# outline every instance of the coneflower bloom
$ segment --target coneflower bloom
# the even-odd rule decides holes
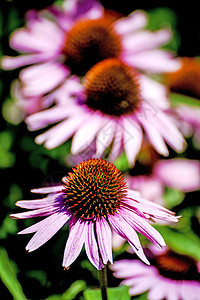
[[[72,98],[66,96],[68,89],[68,85],[60,87],[55,94],[57,104],[52,108],[27,116],[26,121],[30,130],[36,130],[56,122],[61,122],[36,138],[36,143],[40,144],[44,143],[46,147],[50,149],[56,147],[73,136],[72,146],[71,150],[72,154],[76,154],[86,149],[94,139],[96,142],[96,151],[95,156],[101,157],[106,149],[111,145],[111,149],[108,160],[112,162],[120,154],[122,150],[125,150],[130,165],[133,165],[140,149],[143,137],[142,126],[147,137],[158,153],[165,156],[169,155],[165,140],[175,151],[180,152],[184,149],[185,143],[184,138],[175,125],[171,116],[170,117],[165,113],[165,109],[169,107],[167,92],[164,86],[144,75],[140,74],[133,68],[121,61],[115,58],[111,58],[102,61],[93,66],[86,74],[83,83]]]
[[[147,266],[139,261],[137,260],[125,260],[117,261],[111,266],[114,271],[114,276],[118,278],[123,278],[122,284],[130,286],[129,292],[132,296],[140,294],[148,291],[148,300],[164,300],[162,299],[170,300],[196,300],[200,299],[200,280],[199,263],[193,258],[189,256],[180,254],[175,252],[170,249],[156,250],[152,247],[148,249],[149,254],[148,256],[152,266]]]
[[[144,198],[157,203],[163,205],[164,188],[168,187],[184,192],[191,192],[200,189],[200,163],[198,160],[194,160],[182,158],[174,158],[172,159],[160,159],[154,164],[150,174],[146,174],[133,176],[129,175],[126,176],[126,180],[129,188],[138,190]]]
[[[199,84],[200,80],[200,62],[198,58],[183,57],[180,69],[174,72],[167,74],[166,78],[166,82],[171,92],[179,95],[179,97],[182,95],[191,97],[197,100],[200,100],[200,88]],[[186,137],[193,135],[193,139],[196,145],[200,148],[200,106],[191,106],[188,98],[188,104],[176,104],[174,110],[177,116],[177,120],[181,131]]]
[[[46,218],[20,232],[20,234],[35,233],[26,248],[29,252],[37,249],[45,243],[63,226],[69,222],[69,234],[64,252],[63,265],[66,269],[73,263],[80,253],[84,245],[88,257],[92,264],[98,269],[103,268],[110,261],[112,264],[112,247],[111,243],[112,239],[111,228],[119,235],[127,239],[134,251],[145,263],[150,264],[145,256],[138,237],[136,231],[144,235],[152,242],[162,248],[165,244],[164,240],[157,230],[148,223],[149,220],[166,220],[177,223],[178,219],[172,212],[168,210],[141,198],[139,194],[133,190],[129,190],[122,174],[113,164],[101,159],[91,159],[85,161],[74,167],[70,173],[62,179],[62,185],[47,187],[32,190],[33,193],[48,194],[45,198],[34,200],[26,200],[18,201],[16,205],[30,210],[25,212],[12,214],[11,218],[22,219],[37,217],[46,217]]]
[[[171,33],[169,29],[163,29],[155,32],[151,32],[143,29],[147,22],[147,15],[142,11],[137,11],[126,17],[115,19],[106,13],[101,4],[96,1],[87,0],[83,1],[75,1],[71,9],[65,10],[60,10],[53,7],[43,11],[39,12],[30,11],[27,15],[26,26],[17,30],[11,35],[10,42],[10,46],[14,49],[24,54],[14,57],[4,57],[1,64],[4,69],[13,69],[24,66],[31,65],[21,71],[19,77],[21,81],[24,96],[29,97],[36,96],[40,96],[50,92],[60,85],[72,75],[81,76],[85,74],[94,64],[104,59],[111,58],[119,58],[134,67],[149,72],[170,72],[176,70],[180,65],[178,60],[174,59],[174,55],[170,52],[159,48],[171,38]]]

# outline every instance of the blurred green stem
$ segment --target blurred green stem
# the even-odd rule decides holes
[[[107,300],[108,299],[107,294],[107,271],[106,266],[100,270],[99,271],[99,279],[101,292],[102,298],[103,300]]]

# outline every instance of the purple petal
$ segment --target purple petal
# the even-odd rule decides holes
[[[64,253],[63,262],[63,267],[67,268],[73,263],[80,253],[82,249],[83,245],[85,241],[85,234],[86,222],[84,222],[80,219],[76,221],[75,218],[71,220],[70,227],[69,236],[66,245]]]
[[[152,125],[155,126],[162,136],[173,149],[178,152],[182,152],[185,148],[186,146],[186,142],[182,135],[176,126],[174,120],[164,112],[160,110],[155,116],[148,116],[151,121]]]
[[[160,132],[159,131],[151,121],[149,118],[149,113],[147,117],[145,117],[145,114],[148,113],[148,107],[147,107],[143,105],[142,108],[142,109],[144,113],[144,117],[140,117],[139,120],[142,125],[149,140],[158,153],[164,156],[168,156],[169,154],[169,152],[167,148],[163,138]],[[160,112],[155,111],[155,115],[156,114]]]
[[[40,188],[32,189],[31,191],[32,193],[45,194],[53,193],[58,192],[63,190],[63,185],[59,185],[57,186],[52,186]]]
[[[136,157],[138,154],[141,147],[142,140],[143,136],[141,128],[133,119],[129,118],[124,118],[123,123],[124,135],[124,139],[123,144],[124,142],[124,147],[129,164],[132,166],[134,165]]]
[[[13,214],[10,215],[11,218],[18,219],[25,219],[34,217],[38,217],[47,216],[52,214],[57,210],[59,209],[57,207],[49,206],[44,208],[39,209],[26,212],[19,213]]]
[[[154,49],[164,44],[171,38],[172,34],[170,30],[166,29],[163,29],[153,32],[145,30],[135,32],[124,37],[123,42],[124,47],[127,52],[132,53],[136,53],[136,54],[147,50]]]
[[[72,216],[65,213],[67,212],[59,212],[52,215],[43,221],[46,221],[41,224],[38,225],[40,225],[38,230],[34,235],[27,245],[26,248],[29,252],[36,250],[38,248],[48,241],[69,219]],[[33,227],[28,229],[32,231],[36,229]]]
[[[41,220],[41,221],[34,224],[19,232],[17,233],[20,234],[26,234],[33,233],[37,231],[39,231],[46,226],[48,227],[51,222],[51,220],[54,220],[54,218],[59,218],[59,216],[64,215],[68,216],[68,219],[66,219],[66,223],[70,217],[71,219],[71,214],[66,211],[64,212],[59,212],[52,215],[48,217],[43,220]],[[57,217],[54,216],[57,215]],[[63,218],[64,220],[64,217]]]
[[[123,140],[123,130],[121,124],[116,124],[115,128],[114,139],[113,141],[111,150],[109,154],[108,161],[110,162],[114,162],[120,154],[122,148]]]
[[[69,74],[69,70],[64,66],[58,63],[54,62],[46,62],[48,63],[44,63],[37,65],[32,66],[22,70],[20,73],[20,78],[22,81],[24,86],[23,88],[23,92],[25,96],[35,96],[43,94],[48,92],[52,90],[60,84]]]
[[[178,70],[180,67],[180,63],[177,59],[172,59],[171,54],[172,53],[162,50],[158,49],[155,49],[151,50],[141,51],[137,53],[132,53],[126,56],[125,59],[126,62],[136,68],[142,70],[156,73],[171,72]]]
[[[56,201],[56,198],[61,194],[55,194],[51,196],[49,196],[47,197],[42,199],[26,200],[17,201],[15,204],[16,206],[27,209],[36,209],[48,207],[53,205]]]
[[[79,153],[87,148],[95,138],[95,137],[101,126],[102,121],[100,117],[95,116],[91,116],[79,129],[75,134],[72,140],[71,153],[75,155]]]
[[[154,169],[154,172],[159,179],[166,185],[173,188],[186,192],[197,190],[200,188],[200,162],[196,160],[191,160],[178,158],[176,159],[172,159],[160,161],[157,162]]]
[[[124,260],[115,261],[111,268],[113,271],[114,269],[114,276],[118,277],[119,278],[127,278],[135,276],[142,276],[146,274],[148,271],[148,273],[151,272],[152,268],[152,265],[151,267],[146,265],[142,262],[138,260],[134,260],[122,259]]]
[[[67,105],[66,104],[64,105],[58,105],[52,108],[41,111],[28,116],[25,121],[29,127],[30,130],[36,130],[47,126],[52,123],[58,122],[64,119],[69,116],[71,112],[70,105],[71,104]]]
[[[145,262],[146,264],[150,264],[145,255],[142,248],[138,237],[134,229],[117,213],[114,215],[109,215],[108,218],[109,221],[114,230],[122,237],[128,240],[128,241],[133,248],[134,252],[139,256],[141,260]]]
[[[101,268],[105,266],[102,263],[99,253],[99,251],[95,236],[94,231],[94,223],[92,222],[87,222],[85,226],[85,249],[88,257],[90,261],[98,270],[103,269]]]
[[[131,288],[129,290],[130,295],[137,295],[145,292],[146,291],[147,291],[153,286],[158,283],[155,277],[150,274],[137,278],[138,277],[134,277],[131,283]],[[129,284],[128,280],[124,280],[123,283],[125,285],[129,285]]]
[[[97,154],[95,154],[99,157],[101,157],[101,156],[105,150],[111,143],[114,137],[115,127],[116,126],[115,122],[111,120],[111,121],[105,118],[102,121],[102,127],[100,131],[98,133],[96,139],[96,150]]]
[[[157,280],[160,278],[155,278],[155,283],[151,288],[148,294],[148,298],[152,300],[154,299],[161,300],[166,299],[168,292],[169,288],[170,290],[170,286],[167,281],[162,276],[163,280]],[[177,297],[176,299],[178,299]]]
[[[146,214],[146,218],[152,218],[159,219],[165,221],[174,222],[178,222],[179,217],[176,217],[173,212],[157,204],[150,201],[146,200],[142,198],[134,199],[134,193],[132,196],[132,191],[128,189],[128,194],[127,199],[123,202],[125,203],[126,201],[125,208],[127,203],[130,209],[132,209],[135,213],[137,210],[140,211],[142,213]]]
[[[1,67],[6,70],[9,70],[21,67],[26,65],[33,64],[46,61],[50,58],[47,54],[42,53],[38,53],[36,54],[22,55],[14,57],[4,56],[1,61]]]
[[[85,120],[85,115],[80,116],[79,115],[77,120],[77,115],[75,115],[71,118],[69,118],[63,121],[57,125],[50,129],[44,133],[36,137],[36,143],[41,144],[45,142],[45,147],[49,149],[52,149],[60,145],[71,137],[81,125]]]
[[[96,230],[98,243],[102,258],[105,265],[107,264],[108,260],[112,263],[113,263],[112,254],[112,236],[110,227],[107,221],[106,221],[103,216],[101,219],[97,219],[96,222]]]
[[[139,79],[141,88],[141,94],[142,98],[148,101],[149,101],[149,103],[153,104],[157,107],[161,108],[162,109],[168,109],[170,105],[168,94],[168,90],[167,90],[166,86],[158,82],[151,78],[144,75],[140,75]],[[159,98],[159,102],[158,100]]]
[[[145,26],[147,22],[147,15],[145,14],[146,13],[141,11],[137,11],[132,13],[127,17],[123,18],[121,18],[117,21],[114,23],[115,29],[120,35],[129,34],[132,32],[137,30]]]
[[[42,18],[29,22],[29,29],[22,28],[17,30],[13,33],[11,37],[10,42],[11,47],[22,52],[26,52],[45,53],[53,55],[57,54],[60,50],[63,43],[63,32],[56,24],[49,20],[44,18]],[[54,41],[52,44],[52,40]]]
[[[144,219],[133,212],[130,212],[129,210],[122,208],[120,210],[126,221],[137,231],[143,235],[147,238],[153,243],[159,245],[162,249],[162,247],[166,246],[166,245],[163,238],[157,230],[153,227],[145,220]]]

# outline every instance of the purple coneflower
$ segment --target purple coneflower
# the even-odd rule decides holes
[[[26,121],[30,130],[36,130],[56,122],[60,122],[59,124],[37,137],[36,142],[41,145],[43,142],[48,149],[55,148],[73,136],[72,146],[71,150],[72,154],[76,154],[87,148],[95,139],[96,143],[96,150],[95,157],[101,157],[105,150],[110,146],[111,151],[108,159],[112,162],[124,149],[130,165],[133,165],[141,146],[143,138],[143,128],[147,137],[158,153],[165,156],[169,155],[165,140],[175,151],[180,152],[184,149],[185,143],[184,138],[175,125],[173,119],[165,113],[165,109],[169,107],[169,104],[166,90],[164,86],[144,75],[140,74],[133,68],[116,58],[111,58],[102,61],[93,66],[85,75],[83,84],[80,85],[73,97],[65,97],[68,92],[68,84],[64,85],[58,89],[55,95],[58,103],[54,107],[31,115],[26,118]]]
[[[147,251],[151,251],[148,256],[152,266],[147,266],[139,261],[137,260],[126,260],[116,261],[111,268],[114,270],[114,276],[125,279],[121,283],[130,286],[129,293],[134,296],[148,291],[148,300],[164,300],[162,299],[170,300],[196,300],[200,299],[200,281],[199,262],[190,256],[179,254],[169,249],[157,250],[152,247]]]
[[[31,65],[21,71],[19,77],[21,81],[23,93],[25,97],[41,96],[50,92],[60,85],[72,75],[78,76],[78,78],[83,75],[95,64],[103,59],[112,58],[119,58],[134,67],[148,72],[170,72],[176,70],[180,65],[178,60],[173,59],[173,54],[169,51],[158,49],[171,38],[171,33],[169,29],[164,29],[154,32],[143,29],[147,22],[147,15],[142,11],[136,11],[128,16],[119,19],[111,17],[104,9],[98,1],[86,0],[84,1],[68,1],[72,4],[67,10],[63,10],[53,7],[49,8],[40,12],[30,11],[27,15],[26,24],[25,28],[18,29],[11,35],[10,44],[12,48],[23,54],[15,57],[3,57],[1,66],[5,69],[14,69],[20,67]]]
[[[163,205],[164,187],[168,187],[184,192],[191,192],[200,189],[200,162],[197,160],[193,160],[182,158],[175,158],[171,159],[159,159],[154,165],[150,174],[131,176],[130,175],[126,176],[126,180],[129,188],[138,190],[144,198],[157,203]]]
[[[11,214],[11,218],[23,219],[35,217],[46,217],[45,219],[19,232],[20,234],[35,233],[26,248],[29,252],[37,249],[45,243],[63,226],[69,222],[69,235],[64,252],[63,265],[66,269],[72,264],[80,253],[84,244],[88,258],[97,269],[101,269],[110,261],[112,264],[112,239],[111,228],[119,235],[127,240],[136,254],[147,264],[150,264],[145,256],[138,237],[136,231],[144,235],[152,242],[162,248],[165,244],[161,235],[147,222],[150,220],[164,220],[177,222],[178,218],[172,212],[168,210],[141,198],[139,194],[133,190],[129,190],[122,174],[113,164],[101,159],[91,159],[83,162],[76,166],[67,176],[63,178],[63,184],[59,186],[46,187],[32,190],[33,193],[37,193],[48,194],[47,197],[36,200],[23,200],[16,203],[17,206],[31,210],[26,212]]]

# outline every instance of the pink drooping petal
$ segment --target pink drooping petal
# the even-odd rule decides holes
[[[152,268],[152,266],[148,266],[139,260],[135,260],[121,259],[123,260],[115,261],[114,263],[111,267],[111,268],[114,272],[114,275],[119,278],[130,278],[134,276],[142,276],[146,274],[148,269],[148,272],[150,272]]]
[[[141,94],[142,98],[153,104],[156,107],[158,107],[162,109],[166,109],[169,108],[170,103],[169,100],[167,88],[163,85],[156,81],[144,75],[140,75],[139,79],[141,86]]]
[[[143,261],[147,264],[149,264],[149,262],[146,257],[141,246],[139,239],[135,231],[120,215],[121,214],[116,213],[115,215],[108,215],[108,219],[112,227],[121,237],[125,238],[129,242],[132,247],[134,251],[140,258]]]
[[[101,118],[100,118],[96,116],[88,115],[88,119],[76,132],[72,140],[71,153],[75,155],[85,150],[92,142],[95,138],[95,137],[101,126],[102,122]]]
[[[22,28],[17,30],[13,33],[11,37],[10,42],[11,47],[22,52],[27,52],[32,53],[30,52],[41,53],[48,53],[54,55],[59,52],[63,43],[64,32],[54,23],[46,18],[40,18],[39,20],[35,20],[29,23],[29,29]]]
[[[128,189],[128,195],[126,200],[123,201],[127,204],[131,210],[132,207],[133,212],[136,212],[137,210],[143,212],[146,216],[148,218],[153,218],[165,221],[174,222],[178,222],[179,217],[176,217],[174,213],[171,211],[157,204],[150,201],[146,200],[142,198],[134,199],[134,192],[132,195],[132,191]]]
[[[85,229],[85,249],[88,257],[91,263],[99,270],[103,268],[104,266],[102,263],[100,256],[99,250],[96,239],[94,231],[94,223],[92,222],[86,222]]]
[[[97,19],[103,17],[104,13],[104,7],[97,1],[92,0],[88,1],[83,1],[82,6],[80,5],[82,1],[78,1],[80,2],[79,7],[77,13],[80,14],[84,14],[84,18],[91,19]],[[90,6],[90,8],[88,7]],[[88,5],[89,3],[89,6]]]
[[[140,11],[139,10],[132,13],[128,17],[124,18],[121,18],[117,21],[114,24],[115,29],[120,35],[129,34],[145,26],[147,22],[147,15],[144,13],[146,12]]]
[[[152,32],[143,30],[132,33],[134,34],[125,35],[123,39],[123,42],[126,53],[128,52],[134,54],[140,53],[144,51],[156,48],[161,46],[167,42],[171,37],[171,31],[168,29],[162,29],[155,32]]]
[[[121,208],[122,216],[124,216],[124,217],[128,224],[130,224],[132,228],[133,228],[138,232],[140,233],[148,239],[153,243],[157,245],[162,248],[166,245],[164,240],[160,233],[152,226],[145,220],[139,216],[135,213],[128,210],[124,208]]]
[[[45,194],[54,193],[59,192],[63,190],[63,185],[59,185],[57,186],[51,186],[39,188],[33,189],[31,191],[32,193]]]
[[[52,58],[52,55],[49,55],[45,53],[38,53],[34,54],[29,54],[12,57],[6,56],[3,57],[1,61],[1,67],[6,70],[9,70],[18,68],[26,65],[40,63],[40,62],[44,62]]]
[[[76,105],[76,104],[74,101],[74,97],[78,97],[83,94],[83,85],[79,82],[79,78],[74,75],[74,76],[69,77],[68,79],[64,81],[60,87],[58,87],[55,93],[55,95],[56,103],[62,105],[66,105],[66,100],[68,103],[71,98],[70,107],[74,104],[73,107],[77,107],[75,108],[81,110],[82,108]],[[68,107],[69,110],[69,105],[67,105]]]
[[[106,266],[109,260],[112,264],[113,263],[112,252],[112,236],[110,227],[107,221],[106,221],[103,216],[101,219],[97,219],[96,222],[96,229],[98,244],[103,262]]]
[[[155,117],[150,116],[148,117],[152,120],[151,121],[159,131],[168,144],[176,151],[178,152],[182,152],[185,148],[186,146],[186,142],[184,138],[180,132],[175,124],[175,121],[169,116],[165,113],[160,110],[156,115]]]
[[[180,283],[179,290],[179,295],[180,299],[184,300],[188,300],[188,299],[192,300],[196,300],[198,295],[200,294],[200,283],[197,281],[188,281],[184,280]]]
[[[124,147],[128,161],[131,166],[133,166],[135,162],[135,160],[138,154],[141,147],[142,141],[143,136],[141,128],[133,119],[129,118],[124,118],[123,123],[123,133],[124,137],[123,141]]]
[[[138,69],[151,72],[158,73],[169,72],[173,72],[179,69],[180,67],[180,62],[176,59],[172,59],[171,55],[166,51],[158,49],[153,49],[155,50],[149,50],[137,53],[130,54],[125,56],[123,60],[127,63]]]
[[[107,160],[111,162],[114,162],[120,154],[122,148],[123,142],[123,131],[122,124],[116,124],[115,127],[114,139],[113,142],[112,147]]]
[[[59,213],[55,213],[46,219],[42,221],[45,221],[46,222],[40,223],[40,226],[38,230],[34,235],[27,245],[26,247],[26,251],[27,250],[30,252],[35,250],[47,242],[64,224],[68,221],[71,216],[71,215],[66,214],[66,212],[57,212]]]
[[[29,128],[29,130],[37,130],[47,126],[50,124],[58,122],[69,116],[73,110],[73,109],[70,105],[58,105],[52,108],[38,112],[34,114],[28,116],[25,120]]]
[[[81,251],[86,238],[86,229],[85,231],[86,226],[86,222],[81,221],[81,219],[78,220],[72,219],[70,225],[69,237],[68,238],[64,252],[63,263],[63,267],[67,268],[73,263],[80,253]]]
[[[29,200],[25,200],[17,201],[15,204],[16,206],[27,209],[33,209],[44,208],[54,204],[54,203],[59,196],[63,194],[58,194],[56,195],[49,195],[48,197],[40,199]]]
[[[50,216],[41,221],[34,224],[19,232],[17,233],[20,234],[28,234],[33,233],[37,231],[39,231],[43,228],[44,228],[49,225],[52,221],[53,219],[54,221],[54,217],[56,218],[54,214]],[[58,219],[60,215],[64,215],[65,213],[66,217],[66,224],[67,222],[71,217],[71,214],[66,212],[66,211],[63,213],[61,213],[59,212],[59,216],[58,216],[58,213],[56,214]],[[63,222],[64,220],[64,216],[63,217]],[[65,225],[65,222],[64,223]]]
[[[20,213],[12,214],[10,216],[11,218],[18,219],[25,219],[34,217],[38,217],[47,216],[55,213],[58,209],[59,208],[49,205],[50,206],[39,209],[34,210]]]
[[[45,147],[49,149],[55,148],[56,147],[60,145],[64,142],[68,140],[68,138],[70,138],[83,122],[83,118],[80,116],[77,120],[77,116],[76,115],[72,118],[70,118],[62,122],[40,135],[36,137],[36,143],[40,144],[45,143]]]
[[[22,80],[23,86],[23,92],[25,96],[35,96],[43,94],[48,92],[52,90],[60,84],[69,74],[69,69],[63,65],[55,62],[49,62],[41,64],[32,66],[25,69],[20,72],[20,79]]]
[[[154,172],[157,177],[167,186],[186,192],[192,191],[200,189],[200,162],[196,160],[183,159],[179,158],[174,158],[176,159],[162,160],[158,161],[155,166],[154,168]]]
[[[135,284],[131,286],[129,290],[129,294],[132,296],[138,295],[143,293],[150,289],[152,286],[152,285],[156,284],[156,281],[154,277],[149,276],[145,276],[142,278],[138,278],[136,277],[134,282],[131,282]],[[123,284],[126,285],[130,284],[129,283],[127,280],[123,280]]]
[[[170,286],[168,286],[167,282],[161,280],[157,280],[157,278],[155,278],[156,284],[152,286],[148,294],[148,298],[149,300],[153,300],[158,299],[156,300],[161,300],[165,299],[168,293],[168,288],[169,290]]]
[[[168,156],[169,154],[169,152],[162,136],[157,128],[152,123],[150,119],[149,121],[148,117],[146,118],[141,118],[140,116],[140,122],[142,125],[145,131],[147,137],[150,143],[151,143],[158,153],[164,156]]]
[[[100,158],[103,153],[111,143],[114,137],[115,130],[115,126],[116,126],[115,122],[111,120],[105,118],[102,122],[101,130],[98,133],[96,137],[96,155]]]

